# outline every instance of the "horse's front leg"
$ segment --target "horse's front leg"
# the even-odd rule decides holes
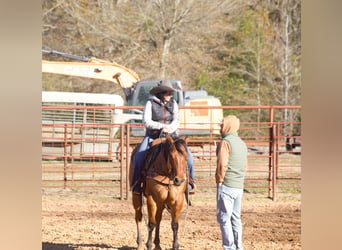
[[[142,195],[134,193],[133,192],[132,198],[133,206],[135,210],[135,218],[137,230],[137,236],[136,241],[138,245],[138,246],[137,250],[143,250],[144,248],[144,246],[142,240],[141,232],[142,216],[142,203],[143,205],[142,199],[143,199]]]
[[[147,196],[148,218],[149,216],[148,227],[148,239],[146,245],[146,246],[148,250],[152,250],[152,241],[153,231],[156,226],[156,219],[155,221],[156,215],[156,205],[151,195]]]
[[[177,222],[172,222],[171,225],[173,233],[173,250],[177,250],[179,249],[178,236],[178,231],[179,223]]]
[[[171,226],[173,233],[173,250],[178,250],[179,248],[178,237],[179,219],[180,214],[183,206],[183,200],[179,201],[178,205],[173,207],[173,208],[171,211],[171,215],[172,219]]]
[[[164,209],[164,205],[163,207],[158,207],[157,209],[156,218],[155,241],[154,239],[155,249],[157,250],[161,250],[160,243],[160,226],[162,218],[162,214]]]

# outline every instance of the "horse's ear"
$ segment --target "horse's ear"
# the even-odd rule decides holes
[[[174,142],[173,138],[172,137],[169,133],[166,138],[166,141],[171,144]]]
[[[188,144],[190,140],[190,139],[187,135],[184,139],[185,143]]]
[[[183,140],[188,146],[189,141],[190,143],[190,138],[187,136],[180,136],[179,139]]]

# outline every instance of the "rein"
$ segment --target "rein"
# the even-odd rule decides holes
[[[166,183],[161,180],[156,179],[155,177],[147,176],[146,175],[146,180],[147,178],[152,180],[158,184],[165,186],[171,187],[172,185],[179,186],[181,185],[176,185],[173,180],[169,177],[165,176],[164,177],[163,179],[167,179],[166,178],[170,180],[168,181],[170,182]],[[181,183],[181,184],[187,180],[187,178]]]

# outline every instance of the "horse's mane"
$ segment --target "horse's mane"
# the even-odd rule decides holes
[[[164,144],[165,149],[164,151],[165,155],[166,153],[165,158],[168,158],[171,152],[174,152],[175,150],[179,153],[180,153],[185,157],[187,158],[186,142],[182,139],[179,139],[173,140],[171,136],[167,136],[165,141]]]
[[[187,152],[186,148],[187,146],[185,140],[181,139],[178,139],[174,141],[174,144],[178,152],[182,153],[186,158],[187,156]]]
[[[186,147],[186,142],[182,139],[176,139],[174,140],[169,134],[166,138],[162,138],[162,140],[156,141],[155,145],[152,145],[146,156],[143,171],[143,176],[146,176],[147,172],[149,172],[151,167],[154,166],[159,166],[159,164],[155,164],[155,162],[159,153],[162,153],[162,156],[165,162],[175,162],[177,158],[182,157],[187,160],[188,155]],[[168,165],[168,169],[172,166]],[[155,167],[153,171],[157,170],[155,169]],[[168,170],[171,171],[171,169]],[[173,165],[175,164],[170,164]]]

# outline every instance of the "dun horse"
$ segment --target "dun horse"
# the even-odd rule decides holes
[[[146,157],[143,192],[147,202],[148,218],[148,239],[146,245],[148,250],[152,249],[152,234],[155,229],[155,235],[154,239],[155,249],[161,249],[160,244],[160,225],[162,218],[162,214],[165,208],[170,212],[172,220],[171,225],[173,233],[173,250],[179,250],[178,235],[179,219],[185,198],[185,192],[187,185],[187,153],[185,141],[180,139],[174,141],[171,136],[167,136],[165,141],[151,147]],[[142,195],[133,194],[133,206],[135,210],[135,219],[137,226],[137,238],[138,250],[144,249],[141,235],[142,213],[143,199]]]

